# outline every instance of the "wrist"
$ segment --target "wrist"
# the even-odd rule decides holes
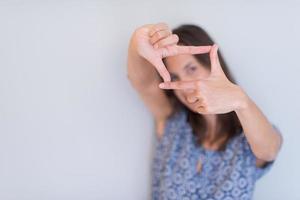
[[[237,106],[235,110],[236,111],[242,111],[248,109],[251,103],[251,99],[250,98],[243,89],[239,86],[238,87],[238,97]]]

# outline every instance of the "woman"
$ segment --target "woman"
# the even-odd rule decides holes
[[[271,168],[282,144],[282,138],[278,129],[268,121],[262,112],[241,87],[236,84],[228,68],[221,55],[217,53],[218,47],[204,30],[194,25],[183,25],[171,31],[165,23],[143,25],[133,33],[128,50],[128,77],[132,85],[137,91],[153,115],[156,123],[157,143],[153,166],[152,199],[251,199],[256,181]]]

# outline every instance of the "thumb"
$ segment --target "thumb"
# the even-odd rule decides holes
[[[164,82],[170,82],[171,80],[170,74],[169,73],[166,67],[161,59],[156,59],[153,61],[151,61],[151,64],[154,65],[154,66],[158,72],[161,77],[163,78]]]
[[[220,76],[224,75],[224,73],[220,64],[218,54],[218,45],[214,44],[212,47],[212,48],[209,55],[210,55],[211,67],[211,72],[210,76]]]

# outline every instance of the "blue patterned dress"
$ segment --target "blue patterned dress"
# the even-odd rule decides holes
[[[153,162],[152,173],[152,199],[157,200],[197,200],[201,199],[212,200],[251,200],[256,180],[265,174],[273,165],[274,161],[268,163],[262,168],[256,167],[256,159],[243,133],[230,139],[226,146],[226,150],[222,152],[220,151],[207,150],[195,145],[195,137],[192,133],[192,129],[187,121],[187,114],[186,110],[182,109],[167,119],[163,137],[157,141]],[[199,158],[204,158],[200,174],[196,168]]]

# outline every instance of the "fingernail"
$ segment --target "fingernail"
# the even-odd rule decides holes
[[[218,50],[218,45],[216,43],[215,46],[216,50]]]
[[[160,88],[164,88],[165,86],[165,84],[164,83],[160,83],[159,86]]]

